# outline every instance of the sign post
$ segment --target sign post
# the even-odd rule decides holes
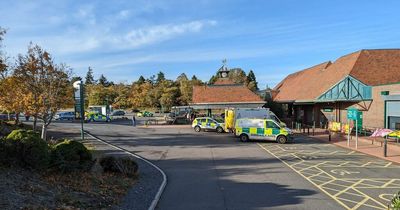
[[[347,117],[349,124],[348,144],[349,147],[350,143],[350,120],[355,120],[355,126],[356,140],[355,145],[357,150],[358,148],[358,127],[361,126],[362,126],[362,112],[361,112],[355,108],[349,108],[347,111]],[[360,122],[360,126],[359,124]]]
[[[350,147],[350,131],[351,133],[350,126],[350,119],[348,119],[348,129],[347,142],[347,146]]]
[[[81,139],[84,140],[84,130],[83,126],[84,120],[84,87],[82,81],[77,81],[73,83],[73,86],[76,90],[75,91],[75,109],[76,113],[78,110],[80,115],[81,131]]]
[[[358,149],[358,120],[356,117],[356,131],[355,129],[356,135],[356,149]]]

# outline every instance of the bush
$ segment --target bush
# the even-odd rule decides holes
[[[49,161],[49,148],[46,142],[40,138],[39,134],[33,131],[29,130],[24,130],[20,129],[12,131],[5,139],[3,143],[5,144],[3,149],[7,152],[7,156],[11,161],[13,160],[17,161],[20,165],[38,169],[47,168]]]
[[[391,204],[389,206],[390,209],[400,209],[400,191],[396,194],[394,194],[394,196],[391,201]]]
[[[138,170],[138,166],[136,162],[128,157],[122,157],[106,156],[100,159],[100,164],[102,167],[104,172],[122,173],[123,174],[129,176],[133,176],[137,174]]]
[[[88,149],[81,143],[77,141],[69,140],[65,140],[59,143],[54,146],[51,155],[51,166],[59,170],[63,173],[77,171],[89,171],[92,166],[94,162],[92,159],[92,155]]]

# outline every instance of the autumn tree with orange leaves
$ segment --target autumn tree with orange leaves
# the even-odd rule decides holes
[[[25,91],[24,96],[20,99],[26,102],[24,110],[30,112],[34,119],[34,131],[36,128],[37,119],[42,119],[42,138],[46,140],[47,129],[57,111],[57,110],[71,106],[72,102],[72,87],[69,82],[70,70],[65,64],[55,64],[50,54],[37,45],[33,45],[31,44],[26,55],[18,55],[17,64],[12,75],[15,79],[15,85],[19,85]]]

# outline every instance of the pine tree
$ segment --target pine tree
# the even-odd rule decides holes
[[[165,76],[163,72],[161,70],[157,75],[156,83],[158,84],[165,80]]]
[[[136,82],[136,84],[137,84],[141,85],[142,84],[146,81],[144,77],[143,78],[142,74]]]
[[[99,79],[98,78],[98,83],[104,87],[107,87],[111,85],[109,81],[107,79],[102,73]]]
[[[93,75],[93,71],[91,67],[88,67],[88,71],[85,78],[85,84],[88,85],[95,84],[96,82],[94,79]]]
[[[250,70],[247,76],[247,82],[249,89],[251,89],[252,91],[256,91],[260,88],[258,88],[258,83],[257,83],[255,75],[253,71],[251,70]]]

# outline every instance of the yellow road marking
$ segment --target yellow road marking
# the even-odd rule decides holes
[[[315,174],[307,178],[311,178],[310,179],[313,177],[318,176],[324,172],[320,172],[317,174]]]
[[[370,199],[366,197],[361,201],[362,202],[356,203],[358,204],[351,209],[356,209],[360,207],[362,205],[367,201]]]
[[[349,186],[348,186],[344,189],[334,195],[335,196],[337,196],[350,189],[354,189],[352,188],[363,181],[363,179],[360,180]]]
[[[317,168],[318,166],[323,164],[327,162],[328,161],[323,161],[325,162],[321,162],[317,164],[304,168],[298,171],[300,171],[301,172],[307,170],[311,168],[315,168],[313,167]]]
[[[361,165],[361,167],[364,167],[374,162],[368,162],[366,163]]]
[[[363,195],[366,197],[367,197],[376,203],[380,205],[385,208],[388,206],[386,206],[380,202],[369,196],[359,190],[355,188],[352,189]]]
[[[382,184],[382,188],[385,188],[386,187],[395,181],[395,179],[393,179],[391,180],[383,185]]]
[[[278,159],[290,168],[301,176],[305,179],[307,180],[316,187],[322,191],[334,200],[340,204],[348,210],[350,210],[350,208],[341,201],[331,195],[325,190],[324,189],[313,182],[308,178],[301,173],[296,170],[284,161],[277,156],[271,152],[268,151],[264,146],[259,143],[258,144],[259,146],[267,152],[273,156]]]

